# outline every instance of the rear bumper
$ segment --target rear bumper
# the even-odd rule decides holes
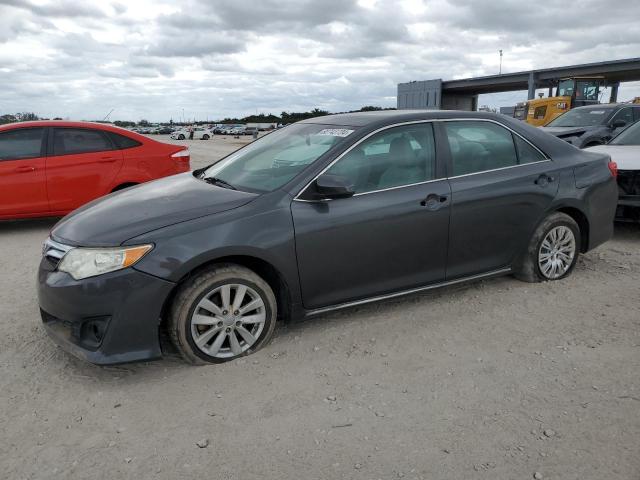
[[[175,284],[130,268],[78,281],[65,273],[53,270],[48,260],[43,257],[38,274],[38,296],[43,324],[47,332],[55,342],[70,353],[93,364],[104,365],[155,359],[162,356],[158,329],[162,307]]]

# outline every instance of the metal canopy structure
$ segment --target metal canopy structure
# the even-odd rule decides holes
[[[414,92],[424,84],[433,85],[438,85],[437,92],[433,92],[441,97],[436,108],[448,109],[450,105],[469,104],[469,98],[474,105],[473,99],[477,99],[477,95],[482,94],[512,91],[528,90],[528,99],[534,98],[536,88],[553,88],[561,78],[587,76],[603,76],[605,86],[612,86],[612,101],[616,101],[618,85],[622,82],[640,81],[640,58],[625,59],[568,66],[486,76],[454,80],[434,80],[423,82],[413,82],[398,84],[398,108],[421,108],[409,99],[408,95]],[[434,108],[426,104],[423,108]]]

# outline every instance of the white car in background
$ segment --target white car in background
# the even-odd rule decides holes
[[[618,208],[616,214],[616,220],[631,221],[640,221],[640,120],[624,130],[611,140],[608,144],[591,147],[586,150],[610,155],[612,161],[616,162],[618,169],[617,181],[619,193]]]
[[[213,137],[213,133],[211,130],[201,127],[194,127],[193,132],[193,140],[208,140]],[[172,133],[170,137],[173,139],[181,140],[190,139],[190,133],[188,129],[184,128],[176,131]]]

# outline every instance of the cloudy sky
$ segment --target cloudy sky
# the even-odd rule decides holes
[[[160,121],[180,118],[213,119],[259,113],[306,110],[317,107],[333,111],[356,109],[364,105],[395,106],[397,82],[436,78],[450,79],[498,73],[500,48],[504,51],[503,72],[508,72],[638,56],[640,51],[640,1],[587,0],[578,2],[502,0],[270,0],[150,1],[0,0],[0,114],[32,110],[41,116],[77,119],[101,119],[112,109],[111,119]],[[479,103],[493,106],[510,105],[526,99],[526,92],[481,96]],[[640,93],[640,82],[622,86],[619,99],[626,100]]]

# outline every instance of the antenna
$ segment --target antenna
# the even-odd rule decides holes
[[[502,65],[503,51],[501,48],[499,51],[500,58],[499,75],[501,75]]]
[[[109,112],[103,119],[102,121],[106,121],[111,114],[114,110],[113,107]]]

